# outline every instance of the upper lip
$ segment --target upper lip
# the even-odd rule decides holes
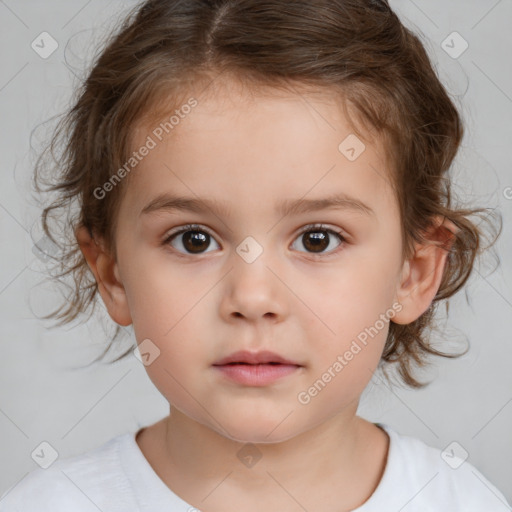
[[[277,354],[270,351],[265,351],[251,352],[246,350],[242,350],[233,353],[226,357],[215,362],[214,365],[225,365],[231,363],[263,364],[268,363],[277,363],[300,366],[298,363],[287,359]]]

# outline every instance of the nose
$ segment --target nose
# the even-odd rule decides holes
[[[280,322],[286,317],[288,310],[288,303],[290,292],[279,276],[279,269],[263,253],[253,261],[246,260],[238,254],[234,254],[231,263],[231,270],[225,278],[221,306],[221,314],[227,322],[242,318],[252,322],[257,322],[263,319],[268,319],[274,322]]]

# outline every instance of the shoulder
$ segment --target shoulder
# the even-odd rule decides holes
[[[402,507],[408,504],[403,510],[424,510],[478,512],[485,510],[487,512],[502,512],[511,511],[504,496],[488,479],[467,460],[468,454],[459,443],[453,442],[443,450],[433,447],[414,437],[400,434],[387,425],[381,425],[390,437],[390,446],[387,466],[382,481],[389,487],[401,488]]]
[[[123,473],[119,458],[119,448],[130,434],[125,434],[113,438],[96,448],[84,454],[57,460],[47,469],[38,468],[31,471],[0,497],[0,512],[58,512],[62,511],[85,512],[103,510],[129,510],[127,501],[130,496],[128,483]]]

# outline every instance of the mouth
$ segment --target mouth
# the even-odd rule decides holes
[[[274,382],[279,379],[297,372],[303,365],[274,353],[268,351],[253,353],[246,351],[242,351],[233,354],[214,363],[213,367],[219,371],[225,377],[230,380],[246,386],[265,386]]]

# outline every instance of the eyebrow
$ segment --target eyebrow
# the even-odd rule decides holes
[[[327,209],[347,210],[362,213],[369,216],[375,216],[374,210],[363,202],[344,193],[339,193],[322,198],[314,199],[304,199],[284,200],[278,203],[276,212],[284,217],[284,216],[317,211]],[[144,206],[139,215],[143,215],[163,211],[187,211],[199,213],[205,213],[209,211],[222,216],[229,217],[231,212],[227,207],[226,203],[206,198],[194,198],[174,195],[167,193],[162,193],[157,196],[145,206]]]

